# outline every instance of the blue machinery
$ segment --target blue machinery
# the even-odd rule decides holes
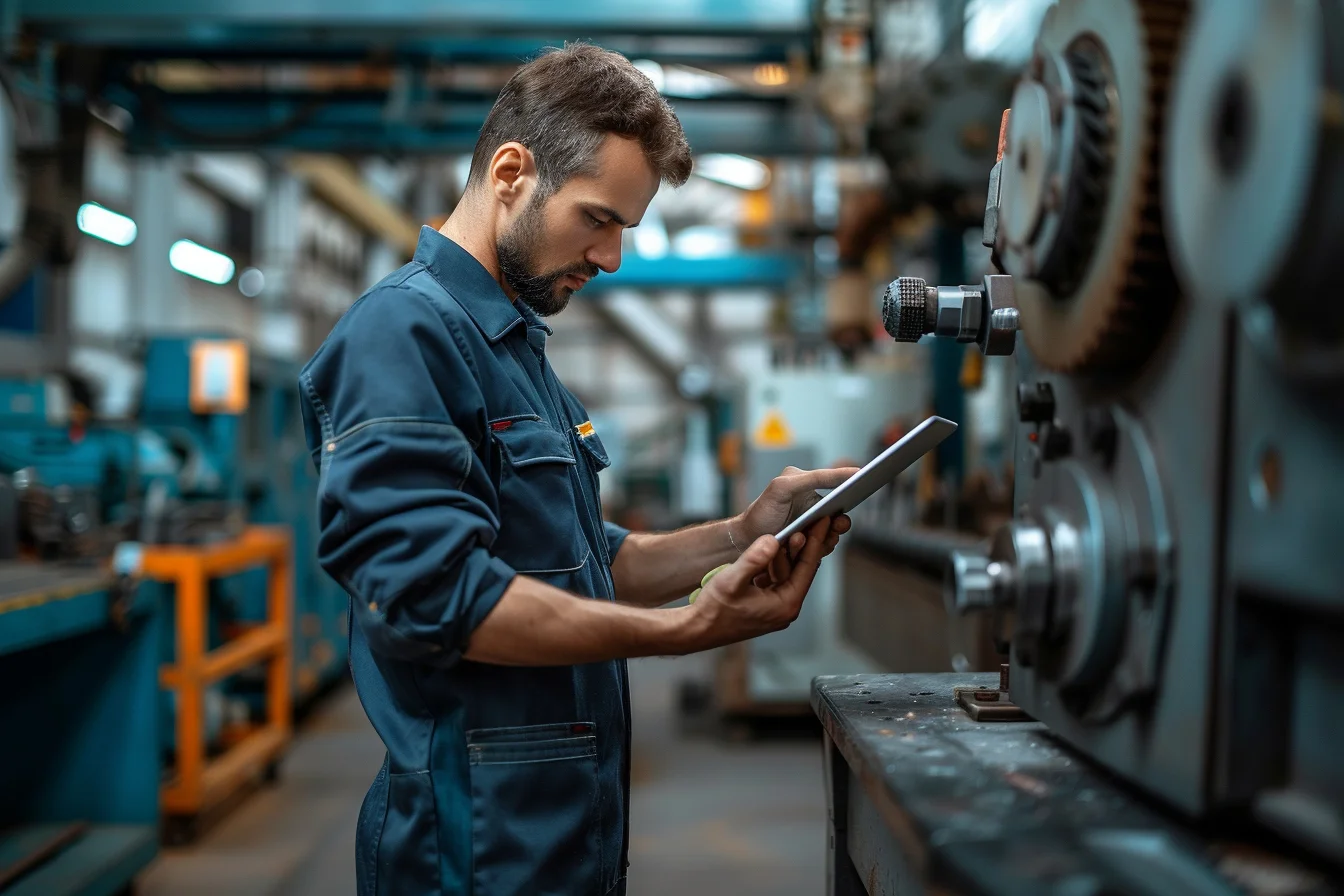
[[[156,701],[160,622],[155,599],[142,588],[128,587],[113,574],[98,568],[74,569],[4,560],[0,565],[0,679],[7,683],[1,699],[5,733],[0,749],[0,892],[13,896],[115,893],[157,854],[159,765]]]
[[[155,853],[159,836],[161,755],[173,742],[175,706],[159,693],[160,664],[172,662],[175,638],[170,587],[136,577],[139,541],[204,543],[232,534],[242,522],[281,523],[293,533],[292,688],[294,702],[302,704],[343,673],[346,641],[345,595],[314,564],[315,481],[302,446],[294,371],[286,365],[255,361],[236,412],[202,412],[193,385],[203,380],[192,359],[201,347],[237,346],[232,340],[167,338],[150,340],[145,357],[147,376],[139,420],[125,428],[86,420],[78,389],[57,378],[0,382],[0,501],[0,675],[10,684],[0,702],[6,732],[0,756],[0,894],[116,893]],[[207,646],[218,645],[229,626],[251,625],[266,617],[267,573],[259,569],[218,579],[210,588]],[[246,669],[219,682],[219,702],[203,719],[207,739],[223,730],[225,710],[256,714],[266,683]]]
[[[109,556],[126,520],[127,471],[134,468],[134,439],[126,433],[81,431],[78,409],[68,409],[59,382],[5,383],[0,390],[0,464],[9,475],[0,491],[0,679],[7,683],[0,704],[6,736],[0,740],[0,892],[11,894],[113,893],[155,854],[157,847],[159,760],[157,694],[161,620],[155,593],[124,573],[135,572],[135,551],[119,550],[116,564]],[[21,529],[26,548],[52,558],[48,563],[17,559]]]

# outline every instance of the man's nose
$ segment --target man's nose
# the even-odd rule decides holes
[[[585,260],[595,265],[602,271],[609,274],[614,272],[620,267],[622,246],[621,242],[622,230],[618,228],[612,228],[610,233],[604,234],[602,239],[586,253]]]

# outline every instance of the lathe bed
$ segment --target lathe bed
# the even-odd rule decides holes
[[[1340,892],[1323,873],[1267,848],[1201,831],[1131,791],[1053,737],[1037,722],[974,722],[953,699],[954,686],[998,690],[997,675],[930,673],[820,677],[813,682],[812,704],[824,728],[829,823],[828,892],[834,896],[913,894],[1015,896],[1130,894],[1152,896],[1263,894],[1315,896]]]

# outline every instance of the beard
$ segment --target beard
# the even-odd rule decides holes
[[[535,260],[542,244],[542,210],[545,202],[534,197],[524,209],[515,224],[497,240],[497,257],[502,277],[521,301],[540,317],[548,317],[558,313],[566,308],[574,291],[571,287],[559,285],[559,281],[568,275],[579,275],[590,279],[596,276],[599,270],[595,264],[580,262],[550,271],[540,271]]]

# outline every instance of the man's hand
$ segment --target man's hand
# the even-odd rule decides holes
[[[740,545],[748,541],[753,542],[765,535],[774,535],[821,499],[816,490],[834,488],[858,472],[858,467],[848,467],[806,471],[790,466],[771,482],[764,491],[737,520],[729,521],[730,531],[737,525],[741,532],[734,532]],[[838,538],[849,530],[851,523],[846,515],[833,518],[824,556],[830,554],[838,542]],[[788,551],[780,551],[780,559],[785,560],[798,554],[791,544]],[[778,566],[775,570],[776,579],[782,573]]]
[[[851,467],[806,471],[790,466],[774,479],[741,516],[742,532],[737,534],[752,542],[764,535],[774,535],[821,499],[816,490],[835,488],[860,470],[856,467]]]
[[[831,520],[820,520],[805,533],[796,533],[790,540],[789,547],[796,559],[771,535],[762,536],[753,543],[737,561],[711,578],[689,610],[695,614],[695,650],[703,650],[749,639],[785,628],[796,619],[823,557],[833,549],[838,538]]]

